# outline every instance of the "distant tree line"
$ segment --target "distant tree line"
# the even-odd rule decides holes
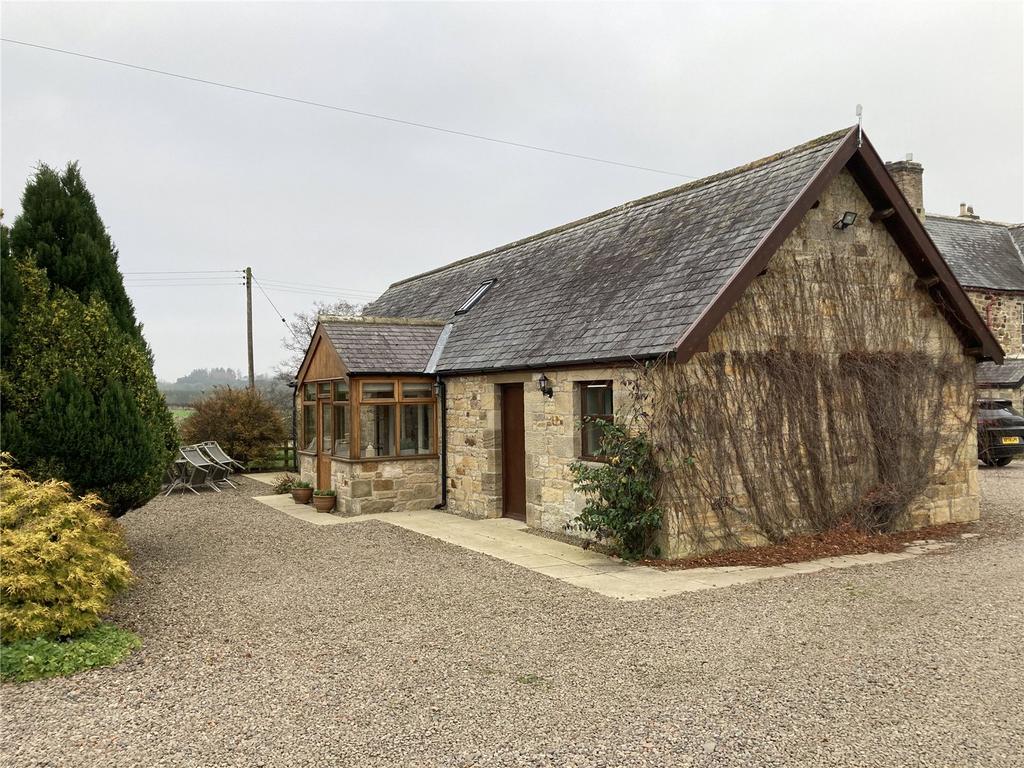
[[[212,393],[219,388],[244,389],[248,387],[247,378],[238,378],[226,381],[183,381],[186,377],[181,377],[175,383],[159,382],[158,387],[170,407],[190,407],[196,402]],[[291,406],[291,391],[286,380],[260,373],[256,378],[256,390],[286,417],[290,420]]]
[[[243,379],[241,371],[232,368],[220,367],[212,368],[197,368],[192,370],[188,375],[177,378],[175,384],[191,384],[195,383],[204,384],[233,384]]]

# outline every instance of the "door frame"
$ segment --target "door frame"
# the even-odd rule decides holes
[[[526,522],[526,466],[525,443],[525,388],[523,382],[500,384],[501,402],[500,414],[501,424],[501,516]],[[514,397],[519,406],[515,420],[518,425],[517,433],[509,428],[507,416],[509,404],[508,392],[517,392]],[[513,509],[517,502],[521,503],[521,509]]]
[[[332,477],[331,468],[332,452],[323,450],[325,433],[324,432],[323,415],[325,406],[331,414],[332,429],[328,445],[333,449],[333,383],[329,392],[325,395],[321,394],[319,384],[317,388],[316,413],[316,467],[315,471],[316,479],[315,489],[330,489],[332,485]]]

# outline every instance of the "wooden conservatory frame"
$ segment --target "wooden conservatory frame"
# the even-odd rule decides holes
[[[396,375],[347,376],[325,379],[305,379],[297,385],[300,415],[298,427],[299,453],[312,456],[329,454],[332,460],[351,462],[396,461],[438,457],[439,417],[434,381],[430,376]],[[391,453],[367,454],[367,446],[362,445],[364,407],[389,406],[393,408],[393,423],[389,428]],[[410,407],[430,405],[429,450],[410,453],[402,446],[403,422]],[[363,391],[375,385],[392,385],[391,397],[367,397]],[[348,428],[339,434],[336,426],[339,421],[338,414],[345,414]],[[430,393],[426,395],[410,393],[415,388]],[[325,422],[329,422],[330,436],[325,433]],[[307,417],[308,409],[312,409],[312,421]],[[339,396],[340,391],[348,395],[343,398]]]

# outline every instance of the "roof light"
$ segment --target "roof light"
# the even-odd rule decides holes
[[[486,292],[494,283],[496,279],[490,279],[480,284],[480,285],[463,305],[455,311],[456,315],[465,313],[481,299]]]

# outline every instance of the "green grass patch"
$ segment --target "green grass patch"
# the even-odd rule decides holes
[[[59,676],[66,676],[88,669],[114,665],[142,646],[138,635],[109,624],[101,624],[95,628],[75,637],[64,640],[54,640],[39,638],[0,645],[0,677],[4,681],[22,682]]]
[[[183,407],[172,407],[170,410],[176,425],[180,425],[183,421],[194,413],[194,409]]]

